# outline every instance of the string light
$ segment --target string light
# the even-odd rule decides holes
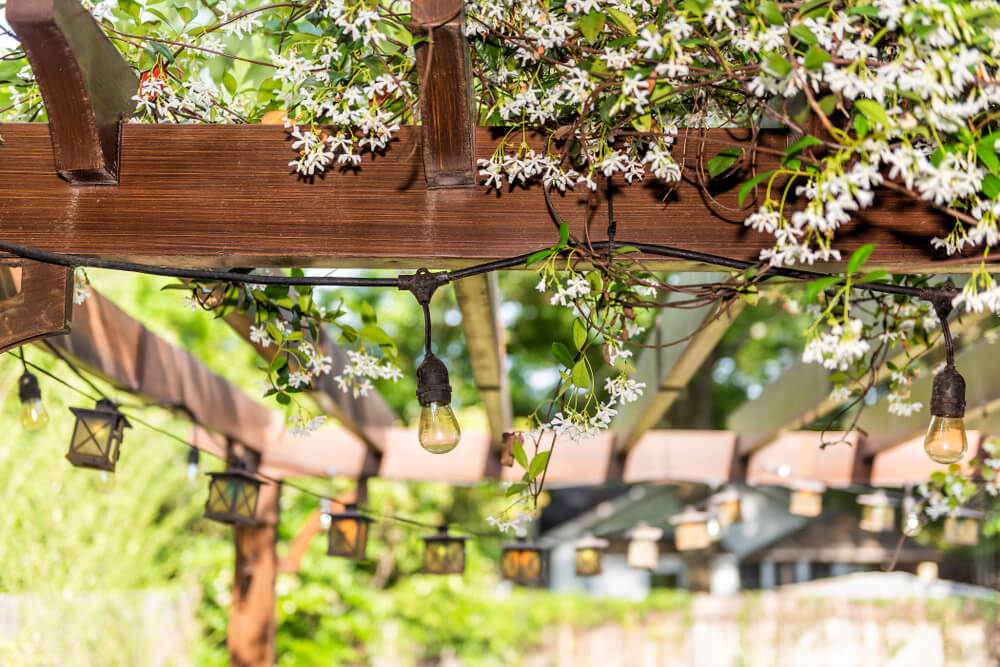
[[[674,527],[674,534],[675,546],[678,551],[685,551],[705,549],[712,543],[708,528],[709,513],[696,510],[690,506],[681,513],[671,517],[670,522]]]
[[[922,531],[923,524],[918,503],[912,494],[912,487],[907,485],[902,507],[903,518],[902,533],[909,537],[914,537]]]
[[[791,494],[789,504],[789,512],[795,515],[813,518],[819,515],[822,511],[822,496],[826,488],[825,484],[815,481],[804,480],[790,483]]]
[[[117,405],[107,398],[98,400],[94,409],[70,408],[76,419],[68,453],[66,457],[74,466],[105,471],[111,473],[115,471],[125,428],[131,428],[131,424],[119,410]]]
[[[948,321],[948,317],[952,309],[952,298],[957,292],[949,279],[942,287],[949,291],[943,294],[939,291],[928,296],[940,321],[946,354],[946,362],[944,368],[934,377],[930,405],[932,417],[924,441],[924,449],[930,459],[941,464],[949,464],[959,462],[967,451],[968,445],[964,422],[966,385],[964,379],[955,367],[954,360],[953,342]]]
[[[188,482],[193,482],[195,481],[199,472],[200,452],[198,448],[191,446],[188,452],[186,469]]]
[[[19,354],[22,364],[23,372],[18,381],[18,392],[21,405],[20,416],[20,422],[25,431],[34,432],[42,430],[48,423],[49,417],[41,400],[41,393],[37,377],[28,370],[23,346]]]
[[[575,543],[575,575],[581,577],[593,577],[601,574],[603,554],[609,544],[608,540],[596,537],[588,533],[578,539]]]
[[[369,529],[369,525],[373,520],[369,517],[357,511],[357,504],[346,504],[345,511],[330,515],[330,522],[328,536],[328,555],[349,558],[355,560],[364,560],[366,556],[366,548]]]
[[[662,536],[664,530],[651,526],[644,521],[640,521],[636,526],[625,534],[629,541],[626,560],[629,567],[640,569],[655,570],[658,564],[659,549],[658,542]]]
[[[515,543],[504,545],[502,549],[501,562],[502,578],[524,585],[537,585],[543,582],[543,548],[539,546],[528,542],[525,537],[519,536]]]
[[[429,574],[462,574],[465,569],[465,537],[449,534],[447,525],[440,525],[437,534],[421,537],[425,544],[423,564],[423,572]]]
[[[329,498],[323,497],[320,500],[320,524],[323,530],[329,530],[331,523],[331,502]]]
[[[246,471],[238,460],[231,468],[223,472],[210,472],[209,497],[206,502],[204,516],[209,519],[231,525],[237,524],[247,526],[257,526],[256,513],[261,482],[258,478]]]

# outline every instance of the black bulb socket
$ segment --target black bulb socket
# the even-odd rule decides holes
[[[966,403],[966,383],[953,364],[947,364],[944,369],[934,377],[930,405],[932,415],[936,417],[949,418],[964,418]]]
[[[32,373],[25,371],[20,378],[18,382],[18,392],[21,403],[26,403],[32,400],[41,399],[41,393],[37,377]]]
[[[443,361],[432,354],[427,354],[416,370],[417,388],[417,397],[421,406],[426,407],[433,403],[444,404],[450,404],[452,392],[447,368]]]

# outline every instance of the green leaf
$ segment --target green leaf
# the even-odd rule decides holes
[[[987,174],[982,181],[982,185],[981,185],[983,193],[992,200],[997,200],[998,196],[1000,196],[1000,178],[991,174]]]
[[[818,43],[818,39],[814,33],[806,26],[802,24],[796,24],[791,27],[790,30],[791,35],[803,43],[810,45],[814,45]]]
[[[806,294],[806,298],[808,302],[814,302],[817,298],[819,294],[840,281],[839,276],[825,276],[809,283]]]
[[[859,99],[854,102],[854,106],[870,121],[880,124],[883,128],[888,129],[891,125],[886,111],[883,106],[876,101],[865,99]]]
[[[728,148],[721,151],[709,160],[706,166],[709,172],[710,178],[715,178],[730,168],[740,156],[742,150],[738,148]]]
[[[175,60],[173,53],[164,45],[158,42],[150,41],[146,43],[158,54],[169,63],[173,63]]]
[[[993,147],[993,142],[988,141],[988,137],[976,144],[976,152],[982,162],[990,171],[994,176],[998,176],[998,169],[1000,169],[1000,161]]]
[[[175,4],[172,5],[172,7],[178,14],[184,22],[186,24],[190,22],[193,18],[195,14],[193,10],[189,7],[181,5]]]
[[[770,171],[760,173],[747,181],[739,188],[738,195],[738,204],[742,207],[747,196],[756,186],[776,173],[777,170],[768,170]]]
[[[781,11],[775,3],[770,1],[759,4],[757,8],[761,15],[772,25],[782,25],[786,22]]]
[[[530,255],[526,262],[526,267],[529,267],[536,262],[547,258],[556,252],[553,248],[550,248],[538,251]]]
[[[633,19],[627,14],[620,10],[610,7],[605,10],[607,15],[613,22],[617,24],[632,36],[637,35],[637,27]]]
[[[831,0],[811,0],[801,6],[798,11],[799,15],[804,17],[813,12],[822,9]]]
[[[572,369],[572,380],[573,384],[582,389],[588,389],[592,383],[585,359],[581,359],[576,362]]]
[[[790,157],[810,146],[817,145],[822,145],[822,141],[817,138],[810,135],[806,135],[785,149],[786,156]]]
[[[817,70],[822,68],[825,63],[831,60],[830,54],[826,51],[816,46],[810,46],[805,55],[804,64],[807,69],[812,70]],[[824,113],[831,113],[824,109]]]
[[[818,103],[822,112],[828,116],[832,114],[836,108],[838,99],[833,95],[829,95],[820,99]]]
[[[506,496],[509,497],[517,495],[528,489],[528,484],[521,482],[517,482],[508,487],[505,493]]]
[[[887,270],[882,269],[878,269],[862,276],[855,281],[858,284],[862,283],[887,280],[890,276]]]
[[[237,81],[235,77],[231,72],[228,71],[223,74],[223,83],[226,89],[231,95],[235,95],[238,87]]]
[[[547,467],[550,455],[550,450],[542,451],[535,455],[531,461],[528,470],[529,475],[531,479],[537,479]]]
[[[858,6],[850,7],[843,11],[848,15],[859,15],[871,18],[878,18],[879,10],[877,7],[872,6]]]
[[[286,393],[282,392],[278,392],[280,393],[275,394],[275,399],[279,405],[286,405],[290,404],[291,400],[290,396]]]
[[[578,317],[574,321],[572,327],[573,338],[574,344],[577,350],[582,350],[587,340],[587,328],[582,319]]]
[[[875,247],[875,244],[870,243],[861,246],[853,253],[848,262],[847,269],[847,273],[852,275],[858,272],[859,270],[871,254]]]
[[[512,448],[512,452],[515,460],[524,470],[528,470],[529,466],[527,457],[523,445],[519,442],[515,442]]]
[[[559,248],[565,248],[568,242],[570,231],[568,223],[565,221],[561,221],[559,229]]]
[[[869,126],[868,119],[863,115],[856,115],[854,118],[854,124],[855,130],[859,138],[864,138],[868,134]]]
[[[784,57],[777,53],[770,53],[762,64],[762,69],[768,74],[776,78],[781,79],[785,78],[791,71],[792,66]]]
[[[574,364],[572,357],[569,352],[569,351],[563,343],[557,341],[552,343],[551,348],[553,355],[557,361],[567,368],[572,368]]]
[[[580,18],[578,23],[580,32],[589,40],[593,40],[601,31],[604,27],[606,18],[604,14],[596,10],[591,12]]]
[[[363,324],[366,325],[373,325],[377,323],[377,315],[375,309],[366,301],[362,301],[360,308],[360,312]]]

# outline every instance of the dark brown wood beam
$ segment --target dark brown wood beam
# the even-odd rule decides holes
[[[6,7],[6,18],[21,42],[41,90],[48,118],[55,166],[58,173],[70,183],[78,185],[116,184],[118,180],[121,127],[136,107],[132,97],[138,92],[139,82],[132,70],[106,36],[89,12],[76,0],[9,0]]]
[[[72,314],[73,271],[69,269],[18,258],[0,257],[0,353],[29,342],[69,333]]]
[[[73,188],[52,173],[52,151],[46,124],[5,124],[4,144],[0,146],[0,236],[4,241],[62,252],[193,266],[337,266],[450,268],[530,252],[557,242],[557,235],[539,188],[516,188],[498,195],[480,187],[432,190],[423,187],[423,161],[414,148],[420,129],[403,128],[384,155],[366,158],[360,170],[340,170],[309,180],[298,179],[287,167],[291,152],[283,128],[271,126],[124,125],[121,182],[117,188]],[[673,190],[650,182],[619,188],[614,201],[619,240],[662,244],[754,261],[770,238],[719,217],[708,208],[697,186],[684,182]],[[873,265],[912,271],[954,271],[955,263],[942,263],[929,246],[930,238],[949,232],[949,222],[929,208],[881,191],[874,207],[838,234],[837,246],[845,256],[864,242],[876,243]],[[581,238],[588,222],[599,239],[607,219],[605,194],[582,190],[553,198],[556,208]],[[493,130],[477,128],[476,156],[489,157],[499,139]],[[745,134],[713,129],[706,134],[715,147],[745,139]],[[738,178],[727,191],[716,193],[722,203],[735,206]],[[660,263],[673,269],[693,268],[691,264]],[[541,150],[542,138],[531,136],[530,143]],[[687,139],[689,147],[699,141],[694,134]]]
[[[449,188],[475,185],[475,109],[470,57],[465,35],[463,0],[414,0],[411,6],[412,20],[418,35],[426,37],[415,48],[421,111],[424,174],[428,188]]]

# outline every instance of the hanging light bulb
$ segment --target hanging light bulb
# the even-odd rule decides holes
[[[196,479],[199,471],[200,451],[198,448],[191,446],[188,453],[187,460],[187,478],[189,482],[194,482]]]
[[[904,497],[902,505],[903,517],[901,532],[908,537],[914,537],[921,532],[923,524],[917,502],[912,495],[911,487],[907,486],[906,494]]]
[[[331,501],[325,497],[320,499],[320,524],[323,530],[329,530],[332,522],[331,513]]]
[[[25,370],[21,376],[18,383],[19,398],[21,403],[20,420],[22,427],[27,431],[36,432],[42,429],[47,425],[49,418],[42,402],[39,384],[35,375]]]
[[[934,377],[930,405],[932,417],[924,442],[924,449],[929,458],[937,463],[944,464],[956,463],[962,459],[966,453],[968,446],[964,423],[966,385],[964,379],[955,368],[952,339],[948,322],[948,316],[951,310],[951,297],[938,294],[930,298],[940,321],[946,354],[946,364],[943,370]],[[949,280],[943,287],[947,288],[950,284]]]

